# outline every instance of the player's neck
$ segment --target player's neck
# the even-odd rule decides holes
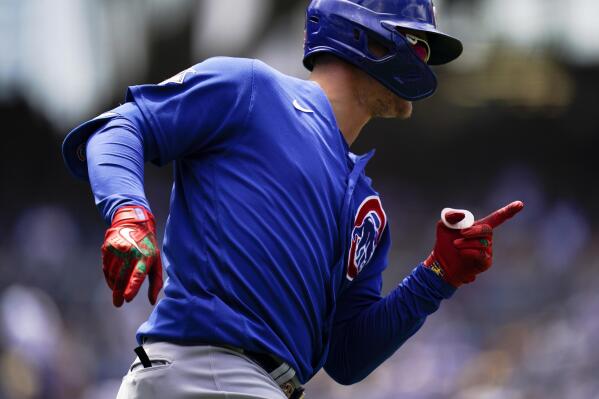
[[[360,83],[362,79],[362,72],[350,65],[346,63],[334,60],[329,60],[329,62],[320,62],[311,74],[309,79],[319,84],[328,98],[334,112],[338,126],[349,146],[358,138],[362,129],[372,117],[369,111],[365,105],[361,100],[358,92]]]

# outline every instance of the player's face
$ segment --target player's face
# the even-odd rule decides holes
[[[360,93],[360,99],[367,107],[373,117],[384,118],[393,118],[406,119],[411,116],[413,109],[412,102],[399,97],[393,93],[373,78],[368,76],[367,80]],[[422,50],[422,57],[423,61],[427,62],[430,49],[426,43],[426,33],[409,30],[402,30],[401,33],[413,39],[423,39],[423,42],[416,43],[417,50]],[[383,57],[388,54],[389,50],[374,40],[369,43],[369,50],[374,56]],[[421,43],[425,43],[426,47],[421,48]]]

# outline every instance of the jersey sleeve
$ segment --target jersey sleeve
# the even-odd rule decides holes
[[[389,357],[409,338],[420,329],[428,315],[436,311],[440,305],[441,300],[449,298],[456,289],[440,279],[429,270],[420,265],[397,287],[385,297],[381,296],[382,282],[382,271],[386,268],[390,242],[389,232],[387,228],[375,256],[353,282],[338,299],[328,357],[324,366],[326,372],[339,383],[347,385],[358,382],[367,376]]]
[[[121,116],[129,117],[123,107],[133,103],[139,111],[140,117],[129,118],[146,143],[153,143],[157,147],[153,158],[145,158],[159,165],[166,164],[173,160],[204,151],[216,151],[224,149],[236,138],[235,133],[243,132],[242,127],[250,111],[253,88],[254,60],[219,57],[209,59],[188,69],[157,85],[129,86],[125,104],[80,125],[71,131],[64,140],[62,148],[63,157],[68,170],[77,178],[88,181],[86,146],[87,140],[113,118]]]
[[[86,152],[88,175],[89,180],[96,204],[106,223],[110,224],[114,215],[119,208],[125,205],[140,205],[151,211],[144,190],[144,164],[146,159],[155,159],[157,155],[157,147],[151,136],[145,136],[140,133],[138,127],[142,118],[139,108],[133,103],[126,103],[115,110],[115,115],[97,129],[87,141]]]
[[[155,161],[159,164],[165,164],[193,153],[204,151],[217,151],[226,147],[233,138],[234,134],[241,132],[251,107],[254,61],[247,59],[217,57],[205,61],[192,67],[157,85],[132,86],[128,89],[127,100],[136,103],[144,117],[144,125],[141,130],[146,134],[151,134],[157,143],[158,157]]]

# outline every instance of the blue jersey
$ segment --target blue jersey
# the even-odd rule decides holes
[[[425,317],[437,309],[440,300],[451,295],[454,289],[420,266],[397,289],[383,299],[380,293],[390,245],[388,221],[379,196],[363,171],[372,153],[362,156],[352,155],[338,127],[327,96],[316,83],[286,76],[253,59],[213,58],[195,66],[158,85],[130,86],[125,104],[75,129],[66,139],[63,148],[66,163],[75,175],[90,180],[98,206],[108,223],[117,208],[128,203],[149,207],[143,192],[143,162],[174,163],[175,176],[163,245],[163,261],[168,276],[163,296],[149,318],[138,330],[138,339],[150,337],[178,342],[230,345],[252,351],[269,353],[291,363],[304,383],[323,366],[339,382],[348,383],[362,379],[392,353],[423,324]]]

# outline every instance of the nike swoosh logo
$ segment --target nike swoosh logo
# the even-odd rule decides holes
[[[293,102],[293,106],[298,110],[305,113],[313,113],[314,111],[308,108],[303,107],[297,100],[298,99],[294,99]]]
[[[135,229],[125,227],[120,230],[119,233],[123,238],[137,249],[141,253],[143,253],[141,249],[132,237],[131,234],[134,230]]]

